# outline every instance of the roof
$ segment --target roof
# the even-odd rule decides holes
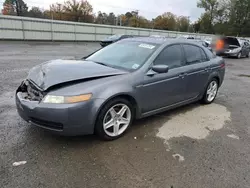
[[[124,40],[130,41],[134,41],[141,42],[150,43],[161,44],[166,43],[168,39],[163,37],[135,37],[131,38],[128,38]]]
[[[135,41],[149,43],[162,44],[169,44],[173,43],[184,42],[196,44],[200,41],[203,41],[201,40],[195,40],[179,38],[175,38],[159,37],[136,37],[132,38],[129,38],[124,40],[131,41]]]

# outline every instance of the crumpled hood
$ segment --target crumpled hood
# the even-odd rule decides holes
[[[88,79],[92,79],[100,77],[110,76],[122,74],[128,73],[127,72],[109,67],[105,66],[89,61],[66,60],[62,60],[58,59],[60,60],[53,60],[36,66],[30,70],[29,74],[27,79],[31,80],[33,82],[39,87],[43,90],[47,90],[50,87],[55,85],[73,81]]]

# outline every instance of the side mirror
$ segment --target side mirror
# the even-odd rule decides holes
[[[152,66],[151,70],[146,74],[149,76],[151,76],[155,74],[156,73],[167,73],[169,69],[170,68],[166,65],[162,65],[164,64],[160,65],[156,65]]]
[[[152,68],[153,71],[159,73],[167,73],[169,69],[170,68],[166,65],[154,65]]]

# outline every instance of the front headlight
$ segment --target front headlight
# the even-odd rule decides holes
[[[42,101],[44,103],[48,103],[61,104],[65,104],[81,102],[90,100],[92,96],[92,94],[82,94],[84,95],[72,96],[60,96],[50,95],[46,95]]]

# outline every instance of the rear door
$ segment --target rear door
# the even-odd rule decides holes
[[[190,44],[183,44],[184,53],[186,58],[186,64],[187,82],[186,95],[186,99],[190,99],[198,97],[203,91],[205,86],[207,83],[208,78],[211,71],[211,63],[206,54],[202,48],[198,46]]]

